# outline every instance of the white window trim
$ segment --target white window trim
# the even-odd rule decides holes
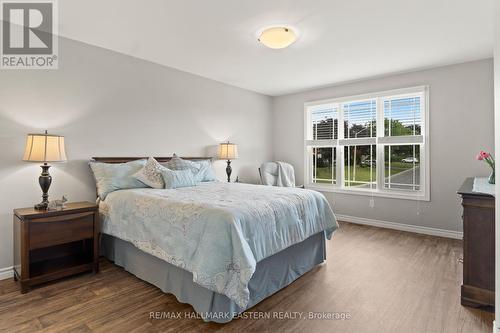
[[[428,85],[420,86],[343,97],[312,101],[304,103],[304,181],[306,188],[327,192],[401,199],[424,201],[430,201],[430,161],[429,116],[430,93]],[[335,146],[339,143],[349,143],[356,142],[360,144],[376,144],[377,165],[384,165],[382,152],[384,148],[383,144],[388,145],[402,143],[407,144],[415,143],[420,144],[422,160],[420,165],[425,167],[420,169],[421,191],[415,192],[404,191],[393,189],[379,189],[378,183],[385,179],[384,168],[377,168],[377,189],[348,188],[337,184],[327,184],[323,185],[312,183],[310,177],[312,173],[310,160],[308,152],[311,147],[325,147]],[[308,140],[308,133],[311,122],[310,114],[307,109],[312,106],[356,101],[377,98],[377,113],[376,117],[377,125],[377,137],[370,138],[319,140]],[[423,109],[423,122],[421,126],[421,136],[406,136],[405,140],[395,137],[383,137],[384,114],[378,111],[381,107],[380,98],[402,97],[406,94],[411,95],[421,92],[425,95]],[[338,124],[338,138],[344,138],[343,127],[343,113],[339,111]],[[336,181],[345,179],[340,163],[336,163]],[[344,161],[344,149],[337,149],[337,160]]]

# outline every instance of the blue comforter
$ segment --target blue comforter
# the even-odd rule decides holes
[[[234,183],[211,182],[192,187],[173,189],[136,189],[120,190],[109,194],[105,200],[100,203],[102,222],[102,232],[132,243],[140,249],[146,252],[192,273],[194,282],[211,290],[225,295],[242,308],[246,308],[249,298],[248,283],[255,270],[257,262],[307,238],[319,232],[325,231],[328,239],[338,226],[336,219],[326,199],[321,193],[309,190]]]

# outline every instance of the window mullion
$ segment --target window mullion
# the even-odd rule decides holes
[[[311,135],[313,131],[312,124],[312,116],[307,107],[305,105],[304,110],[304,122],[306,127],[304,130],[304,151],[303,149],[304,155],[304,184],[312,184],[312,160],[310,157],[311,148],[307,146],[307,140],[314,139]]]
[[[344,114],[343,107],[342,103],[338,103],[338,129],[337,152],[336,168],[337,180],[336,185],[339,187],[344,187],[344,179],[345,181],[344,172],[345,172],[344,167],[344,147],[340,145],[340,139],[344,139]]]
[[[379,138],[384,137],[385,131],[385,125],[383,105],[383,98],[377,98],[376,110],[376,114],[377,118],[376,119],[377,123],[376,130],[377,131],[376,136],[376,163],[377,183],[377,187],[376,185],[377,190],[382,190],[383,188],[385,176],[384,167],[384,159],[385,161],[384,152],[384,146],[381,144],[379,144]]]

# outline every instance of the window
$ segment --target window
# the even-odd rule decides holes
[[[349,97],[309,103],[305,104],[306,119],[305,124],[305,150],[306,156],[305,167],[307,187],[325,191],[342,192],[422,200],[429,200],[429,170],[427,121],[428,117],[428,86],[410,88],[358,96]]]

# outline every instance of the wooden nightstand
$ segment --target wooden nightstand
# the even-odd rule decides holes
[[[39,284],[86,271],[98,272],[99,239],[99,220],[98,207],[95,203],[85,202],[66,203],[64,210],[41,211],[30,208],[14,209],[14,279],[20,281],[22,294],[29,291],[30,287]]]

